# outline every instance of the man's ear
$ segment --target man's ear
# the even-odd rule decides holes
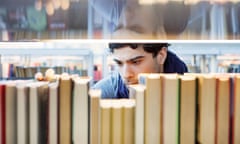
[[[167,47],[162,47],[160,51],[158,53],[157,58],[157,62],[160,64],[164,64],[165,61],[167,57]]]

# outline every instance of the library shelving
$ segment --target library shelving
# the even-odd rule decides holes
[[[1,69],[2,74],[1,78],[5,78],[9,77],[9,64],[12,64],[16,66],[25,67],[36,67],[38,72],[40,68],[53,68],[58,67],[62,68],[61,72],[67,72],[72,74],[76,74],[93,76],[93,67],[94,63],[92,50],[87,47],[83,48],[81,46],[63,47],[56,47],[50,42],[4,42],[0,44],[0,51],[2,70]],[[5,70],[4,67],[8,67]]]

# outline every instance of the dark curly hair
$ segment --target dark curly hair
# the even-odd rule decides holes
[[[117,49],[128,46],[132,48],[133,49],[135,49],[139,47],[139,46],[143,46],[144,51],[149,52],[147,53],[152,53],[153,57],[157,56],[158,52],[163,48],[161,47],[167,47],[171,45],[167,43],[109,43],[109,48],[111,53],[113,53],[115,48],[116,49]]]

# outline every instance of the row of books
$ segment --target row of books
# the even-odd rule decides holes
[[[14,31],[9,31],[8,34],[8,39],[11,40],[28,40],[26,41],[33,40],[38,40],[55,39],[82,39],[87,38],[87,34],[85,30],[53,30],[37,32],[36,31],[18,30]]]
[[[27,80],[1,81],[0,86],[0,144],[25,144],[29,143],[34,144],[68,144],[72,143],[84,144],[88,144],[88,93],[90,78],[87,77],[71,76],[64,74],[56,81],[52,82]]]
[[[240,75],[236,74],[199,74],[189,73],[184,75],[172,74],[139,74],[139,84],[130,86],[130,94],[131,99],[126,100],[124,99],[116,100],[104,99],[99,99],[98,107],[90,105],[90,113],[95,119],[90,119],[91,124],[95,126],[98,124],[99,129],[98,134],[95,130],[95,136],[92,140],[97,139],[99,144],[134,144],[175,144],[179,143],[184,144],[194,144],[198,143],[205,144],[239,144],[240,142],[240,92]],[[98,121],[96,120],[98,116]]]
[[[28,143],[35,144],[68,144],[72,143],[81,144],[165,144],[193,144],[197,143],[208,144],[219,144],[223,143],[236,144],[240,144],[240,75],[236,74],[201,74],[187,73],[183,75],[173,74],[139,74],[139,84],[130,86],[130,99],[101,99],[101,90],[95,89],[91,89],[89,83],[91,78],[85,77],[62,75],[59,80],[52,82],[39,82],[28,80],[2,81],[0,84],[0,136],[1,144],[24,144]]]
[[[240,64],[230,64],[228,67],[228,72],[233,73],[240,73]]]
[[[144,143],[163,143],[165,144],[180,143],[184,144],[187,143],[218,144],[223,143],[235,144],[240,143],[239,134],[240,124],[239,126],[240,114],[240,75],[234,74],[200,74],[186,73],[185,75],[165,74],[141,74],[139,77],[139,83],[145,86],[145,90],[144,93],[141,87],[140,90],[136,90],[136,99],[138,99],[139,91],[141,96],[144,94]]]
[[[0,74],[1,78],[14,79],[25,79],[34,78],[36,73],[39,72],[40,72],[43,74],[45,74],[46,71],[51,68],[55,71],[55,74],[69,73],[70,74],[77,74],[81,76],[87,76],[88,74],[87,70],[85,69],[80,69],[76,67],[72,68],[65,66],[55,66],[51,67],[45,66],[20,66],[13,64],[2,64],[1,68],[0,69]]]

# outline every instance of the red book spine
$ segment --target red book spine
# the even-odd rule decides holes
[[[1,139],[1,144],[6,144],[6,113],[5,98],[5,85],[0,85],[0,123],[1,121],[0,126],[1,124],[0,129],[1,127],[0,131],[1,137],[0,135]]]

